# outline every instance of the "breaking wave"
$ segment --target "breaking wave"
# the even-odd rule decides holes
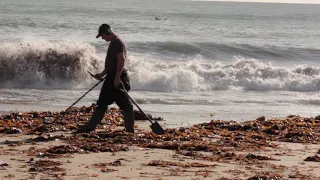
[[[146,62],[142,60],[137,60],[131,63],[130,67],[133,83],[133,88],[136,90],[159,91],[165,92],[176,91],[182,91],[186,92],[191,91],[207,91],[232,89],[237,90],[268,91],[276,90],[305,92],[312,91],[319,91],[320,87],[320,68],[301,65],[291,68],[274,66],[270,63],[265,63],[259,60],[238,58],[237,60],[232,63],[214,62],[201,62],[197,60],[185,62],[170,63],[166,62]]]
[[[267,91],[293,91],[306,92],[319,91],[320,87],[320,68],[306,65],[298,65],[290,67],[275,66],[268,62],[260,60],[240,57],[233,60],[224,61],[204,60],[199,59],[179,61],[170,61],[150,59],[139,53],[133,56],[129,54],[129,64],[128,64],[133,90],[146,91],[169,92],[183,92],[225,90],[231,89],[236,90]],[[0,88],[35,88],[64,89],[87,88],[96,82],[88,75],[87,71],[95,72],[100,71],[104,63],[98,56],[95,47],[87,43],[83,43],[68,41],[38,41],[34,42],[8,42],[0,44]]]
[[[67,88],[87,81],[89,77],[87,71],[94,71],[99,68],[99,61],[96,55],[94,47],[88,44],[68,41],[58,41],[54,42],[44,41],[37,41],[35,42],[8,42],[0,44],[0,87],[13,88],[17,87],[24,88]]]

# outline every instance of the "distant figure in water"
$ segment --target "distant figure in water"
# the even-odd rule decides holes
[[[154,20],[167,20],[167,18],[163,19],[159,18],[160,17],[155,17]]]

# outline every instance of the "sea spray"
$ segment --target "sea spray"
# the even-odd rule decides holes
[[[89,44],[85,43],[66,41],[34,41],[30,42],[7,42],[0,44],[0,87],[17,87],[40,88],[63,88],[72,87],[80,83],[82,84],[90,78],[88,75],[87,71],[95,71],[101,69],[100,65],[101,63],[95,52],[95,48]]]

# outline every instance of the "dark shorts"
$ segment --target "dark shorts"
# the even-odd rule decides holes
[[[113,104],[115,101],[121,110],[124,110],[131,107],[132,107],[131,101],[130,100],[127,96],[123,89],[124,88],[128,91],[131,89],[130,84],[130,80],[127,71],[123,71],[121,75],[121,80],[124,86],[120,85],[117,87],[114,86],[114,76],[107,76],[106,80],[104,82],[100,92],[99,98],[97,102],[97,105],[101,107],[108,107],[106,106]]]

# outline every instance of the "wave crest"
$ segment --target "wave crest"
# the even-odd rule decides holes
[[[98,57],[96,57],[95,48],[89,44],[83,43],[79,43],[68,41],[58,41],[54,42],[44,41],[38,41],[36,42],[8,42],[0,45],[0,87],[19,87],[44,88],[48,87],[55,88],[72,87],[76,83],[86,80],[88,77],[87,71],[93,71],[100,68],[98,66],[99,64]]]

